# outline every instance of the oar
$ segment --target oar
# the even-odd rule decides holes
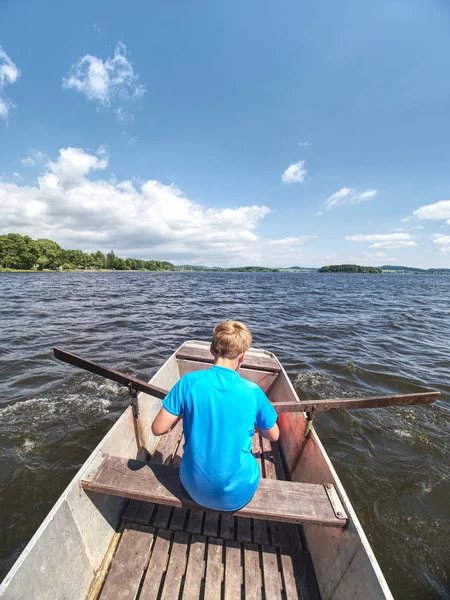
[[[433,403],[441,396],[441,392],[433,391],[403,395],[386,396],[362,398],[325,399],[302,401],[277,402],[272,404],[278,413],[295,412],[305,412],[312,416],[316,412],[339,410],[378,408],[390,406],[402,406]],[[97,364],[55,347],[53,349],[55,358],[124,385],[134,392],[140,391],[161,399],[167,395],[168,391],[151,384],[124,374],[118,371]]]

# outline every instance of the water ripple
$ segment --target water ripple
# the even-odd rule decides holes
[[[450,478],[449,468],[450,332],[450,277],[429,276],[269,274],[261,273],[45,273],[39,274],[0,274],[0,500],[9,519],[1,526],[0,577],[4,575],[77,469],[128,404],[126,390],[53,360],[51,349],[53,344],[142,378],[149,378],[185,339],[208,339],[216,322],[232,317],[248,323],[254,335],[254,345],[274,351],[284,364],[301,398],[347,397],[419,392],[431,387],[443,391],[442,400],[434,406],[320,414],[317,418],[317,429],[356,508],[395,597],[425,599],[446,597],[449,579],[448,557]]]

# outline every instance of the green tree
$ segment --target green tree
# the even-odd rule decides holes
[[[106,256],[100,251],[98,251],[92,254],[91,253],[93,267],[94,266],[98,268],[107,268],[107,261]]]
[[[123,258],[117,257],[115,257],[114,266],[113,268],[117,270],[129,270],[129,268],[126,263],[126,262]]]
[[[115,267],[115,262],[116,258],[113,250],[112,250],[107,254],[106,259],[106,265],[108,269],[114,269]]]
[[[11,233],[6,235],[0,236],[0,265],[6,268],[25,269],[30,269],[36,264],[39,254],[36,242],[28,236],[22,236],[18,234]]]
[[[58,268],[61,264],[61,258],[62,248],[55,242],[48,239],[42,238],[37,240],[36,244],[37,244],[39,255],[38,261],[37,262],[40,268],[45,268],[54,269]]]

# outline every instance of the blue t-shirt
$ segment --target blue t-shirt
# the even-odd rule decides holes
[[[182,377],[163,400],[164,409],[175,415],[183,414],[184,451],[180,467],[180,478],[186,490],[197,503],[205,507],[216,510],[235,511],[248,503],[257,488],[260,476],[259,466],[251,451],[255,423],[260,429],[267,430],[274,426],[278,415],[270,402],[258,385],[242,378],[236,371],[218,366],[214,366],[208,370],[192,372]]]

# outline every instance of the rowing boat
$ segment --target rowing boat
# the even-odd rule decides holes
[[[181,422],[167,435],[157,438],[151,433],[151,424],[161,405],[159,390],[169,390],[185,373],[210,367],[209,343],[191,341],[183,344],[159,369],[143,392],[134,393],[132,403],[94,450],[57,501],[0,586],[0,599],[82,600],[134,598],[231,599],[241,598],[346,600],[350,598],[377,600],[393,598],[351,503],[312,424],[310,412],[279,412],[280,440],[271,444],[256,432],[253,438],[253,452],[260,466],[262,479],[254,499],[237,514],[220,514],[195,505],[176,480],[177,469],[183,452],[183,435]],[[300,402],[283,367],[272,353],[251,348],[240,370],[240,375],[258,384],[274,404]]]

